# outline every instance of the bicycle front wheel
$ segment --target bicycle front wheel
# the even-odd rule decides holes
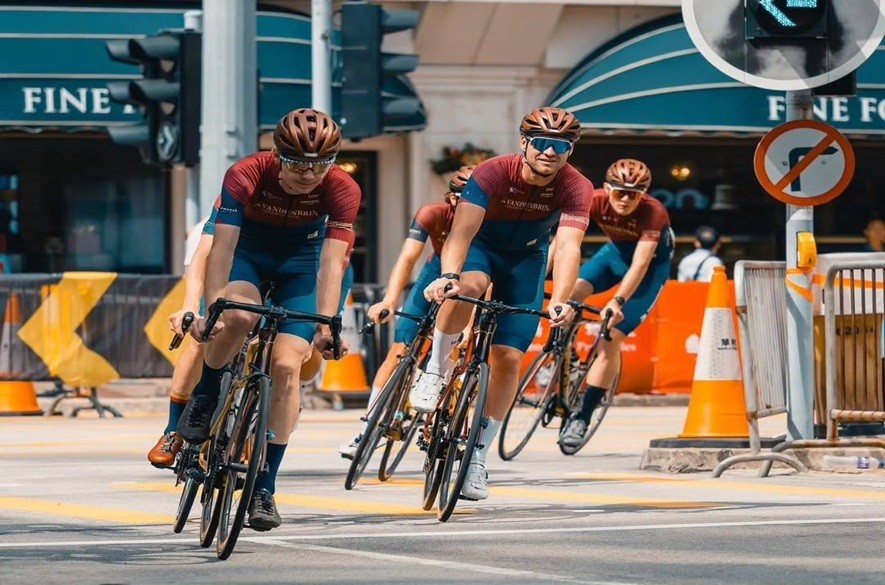
[[[180,533],[187,521],[198,491],[199,485],[192,477],[188,476],[183,484],[173,530],[176,533]]]
[[[498,444],[499,455],[504,460],[511,460],[521,452],[532,436],[548,409],[551,401],[555,399],[555,390],[558,384],[562,356],[551,352],[545,352],[537,356],[526,371],[521,381],[514,401],[502,422]]]
[[[423,422],[423,416],[411,409],[408,403],[408,393],[414,369],[410,360],[402,364],[406,366],[402,370],[398,367],[391,378],[391,382],[394,388],[394,392],[391,398],[391,402],[394,407],[392,425],[388,433],[388,439],[379,466],[378,477],[380,481],[387,481],[395,472]]]
[[[455,508],[465,481],[468,468],[483,428],[488,425],[484,412],[488,387],[489,365],[481,362],[476,369],[469,372],[465,378],[454,414],[448,427],[445,439],[447,450],[439,494],[438,520],[444,522],[449,519]],[[470,412],[471,405],[473,409],[472,418]],[[457,464],[457,473],[454,472]]]
[[[398,382],[404,372],[411,368],[410,362],[406,360],[401,362],[383,388],[369,416],[366,427],[350,466],[345,481],[345,489],[350,490],[356,485],[365,470],[381,439],[391,427],[398,404],[395,400],[395,396],[399,388]]]
[[[261,376],[250,381],[243,391],[239,406],[235,410],[230,440],[225,451],[225,469],[224,486],[220,496],[221,500],[221,510],[217,548],[218,559],[226,560],[232,552],[244,523],[251,500],[256,479],[263,463],[266,450],[268,413],[270,390],[270,382],[267,377]],[[234,500],[239,490],[239,501]]]
[[[619,370],[611,385],[605,393],[601,402],[594,410],[587,426],[587,430],[581,443],[576,446],[566,446],[559,442],[559,447],[561,452],[566,455],[574,455],[587,445],[600,426],[608,410],[611,405],[619,382],[620,374]],[[583,401],[584,392],[575,392],[570,404],[569,410],[574,411],[580,409]],[[587,391],[583,380],[575,385]],[[563,427],[568,418],[563,418]]]

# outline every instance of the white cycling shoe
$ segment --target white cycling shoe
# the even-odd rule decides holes
[[[362,438],[362,434],[358,434],[353,437],[349,443],[341,444],[339,448],[339,452],[343,458],[351,460],[354,458],[360,442]]]
[[[488,482],[488,474],[485,468],[485,464],[473,458],[470,462],[464,484],[461,491],[461,496],[466,499],[473,500],[482,500],[488,498],[489,493]]]
[[[422,372],[410,390],[409,399],[412,408],[419,413],[428,413],[432,412],[436,409],[440,395],[445,385],[445,380],[441,375]]]

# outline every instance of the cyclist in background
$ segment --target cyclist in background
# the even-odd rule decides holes
[[[542,107],[527,114],[520,123],[520,153],[495,157],[478,165],[466,185],[441,256],[441,276],[425,289],[425,298],[441,303],[455,293],[479,298],[493,283],[492,297],[509,305],[539,310],[542,306],[550,232],[554,224],[559,223],[553,268],[553,289],[549,309],[552,326],[560,326],[572,319],[573,311],[567,302],[575,283],[581,256],[580,247],[587,226],[592,184],[567,162],[582,131],[573,113],[558,108]],[[538,316],[506,314],[500,316],[492,342],[490,361],[491,372],[486,410],[488,421],[469,466],[461,496],[478,501],[488,496],[488,479],[485,467],[487,453],[516,393],[522,356],[536,334]],[[448,381],[452,370],[446,362],[464,327],[468,324],[473,304],[449,301],[441,306],[428,364],[410,392],[410,403],[417,412],[432,412],[436,407],[442,390]]]
[[[221,296],[237,302],[261,303],[259,287],[263,280],[274,281],[273,302],[289,310],[334,315],[337,310],[347,251],[354,241],[353,224],[362,198],[358,184],[334,163],[341,146],[341,133],[337,124],[325,113],[307,108],[291,111],[280,120],[275,131],[273,151],[256,153],[238,161],[227,171],[217,203],[216,231],[206,270],[206,298],[213,301]],[[277,473],[300,410],[299,373],[313,343],[326,359],[333,355],[330,328],[302,322],[285,321],[280,327],[270,373],[273,380],[268,429],[274,434],[268,443],[265,469],[258,476],[249,510],[249,524],[256,530],[268,530],[282,523],[273,497]],[[228,311],[209,335],[201,379],[180,419],[177,431],[188,442],[202,442],[208,438],[211,418],[220,394],[220,379],[225,365],[236,353],[258,317],[245,312]],[[203,317],[191,329],[192,335],[201,341],[207,323]]]
[[[366,316],[371,322],[384,323],[392,317],[402,292],[414,267],[422,253],[429,237],[433,252],[424,265],[403,306],[402,312],[418,316],[426,314],[431,303],[424,298],[424,288],[440,275],[440,253],[447,235],[450,231],[457,202],[475,166],[462,166],[450,180],[449,190],[445,195],[445,202],[423,205],[415,215],[397,260],[391,272],[383,299],[370,307]],[[394,342],[374,378],[366,412],[371,412],[374,403],[397,364],[398,360],[417,333],[418,324],[411,319],[399,318],[396,323]],[[339,450],[343,458],[353,459],[365,429],[365,422],[362,430],[347,443],[341,445]],[[381,318],[382,311],[387,311],[387,315]]]
[[[650,170],[643,162],[633,159],[619,159],[606,170],[604,188],[594,191],[590,206],[590,217],[611,240],[582,265],[572,298],[581,301],[594,292],[605,291],[617,285],[614,297],[602,309],[613,311],[611,341],[602,341],[599,354],[587,374],[587,386],[582,407],[563,430],[560,440],[564,445],[573,447],[581,444],[594,409],[599,405],[620,369],[620,349],[625,339],[645,318],[655,303],[669,276],[674,243],[668,214],[663,204],[647,194],[652,178]]]
[[[203,344],[187,343],[173,369],[167,425],[158,441],[148,454],[148,460],[156,467],[166,468],[173,465],[177,454],[182,447],[182,439],[175,430],[179,419],[199,379],[203,358]],[[215,210],[204,218],[190,230],[187,239],[184,265],[185,269],[185,293],[182,308],[170,316],[170,327],[174,330],[180,330],[183,316],[187,311],[199,316],[204,306],[203,293],[206,265],[214,234],[215,220]]]

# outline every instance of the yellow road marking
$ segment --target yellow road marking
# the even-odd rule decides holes
[[[492,484],[489,489],[492,494],[535,499],[548,499],[576,503],[624,505],[659,508],[695,508],[718,507],[720,503],[671,500],[662,500],[637,497],[606,495],[569,492],[550,490],[541,490],[533,488],[503,487]],[[385,482],[397,485],[422,486],[424,481],[400,478],[392,478]],[[377,480],[363,480],[365,484],[382,483]]]
[[[18,497],[0,496],[0,509],[7,510],[68,517],[136,525],[159,524],[165,524],[174,522],[174,516],[168,515],[110,508],[99,506],[52,501]]]
[[[416,497],[416,502],[414,506],[387,503],[372,501],[362,501],[351,498],[341,498],[295,494],[277,492],[274,496],[276,502],[306,508],[347,512],[376,516],[389,515],[432,516],[436,514],[436,510],[426,511],[421,508]],[[182,487],[175,487],[170,483],[140,482],[138,483],[118,483],[120,487],[146,491],[169,492],[179,493]],[[456,509],[454,514],[467,514],[476,512],[470,509]]]
[[[639,483],[676,483],[690,487],[708,487],[725,490],[773,493],[781,493],[791,495],[818,495],[823,496],[885,499],[885,491],[863,490],[858,490],[843,488],[823,488],[793,485],[782,485],[732,481],[719,479],[684,479],[622,474],[576,474],[576,477],[583,479],[630,482]]]

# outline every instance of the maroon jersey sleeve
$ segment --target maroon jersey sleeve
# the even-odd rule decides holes
[[[670,222],[668,214],[665,207],[656,199],[646,196],[646,201],[644,202],[648,207],[648,211],[644,214],[639,241],[654,241],[656,242],[660,240],[662,230],[666,228]]]
[[[216,219],[216,224],[223,225],[241,226],[245,215],[244,207],[255,192],[260,182],[261,170],[259,161],[254,156],[241,159],[228,169],[223,180],[221,193],[216,203],[217,214]]]
[[[361,192],[357,183],[346,173],[335,166],[327,179],[329,183],[326,194],[328,219],[326,238],[340,240],[352,245],[355,237],[353,228],[353,224],[359,210],[361,199]]]
[[[569,170],[563,185],[563,192],[561,200],[561,214],[559,222],[559,227],[571,227],[586,231],[589,225],[590,206],[593,189],[592,183],[572,167],[565,167]]]

